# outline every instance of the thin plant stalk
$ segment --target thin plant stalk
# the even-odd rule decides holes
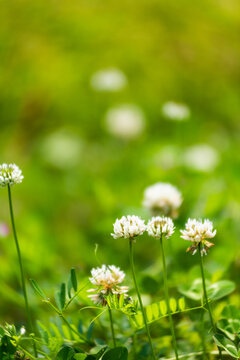
[[[203,292],[206,304],[207,309],[209,314],[211,325],[214,333],[216,333],[216,326],[213,319],[213,316],[210,304],[208,300],[207,292],[206,287],[205,275],[204,271],[203,260],[201,252],[201,243],[199,243],[198,246],[198,251],[199,255],[201,272],[202,280]],[[218,348],[219,354],[220,359],[222,359],[222,353],[220,348]]]
[[[173,321],[170,306],[169,296],[168,287],[167,271],[166,264],[164,249],[163,242],[163,236],[161,235],[160,239],[160,243],[162,259],[163,271],[164,285],[165,297],[167,305],[167,308],[170,326],[173,343],[174,350],[175,354],[176,360],[178,360],[178,352],[177,347],[176,336]]]
[[[116,341],[114,329],[113,322],[112,312],[110,308],[111,307],[108,307],[109,317],[111,328],[112,338],[114,346],[115,349],[116,346]]]
[[[12,202],[11,189],[9,183],[8,186],[8,192],[9,206],[12,229],[14,237],[17,252],[19,265],[22,288],[25,302],[25,306],[27,317],[29,328],[32,333],[33,333],[33,325],[30,311],[29,306],[27,293],[25,280],[23,264],[22,259],[21,252],[18,240],[17,235],[14,218],[13,207]],[[33,341],[33,346],[35,355],[37,358],[37,351],[36,346],[34,340]]]
[[[129,247],[130,263],[132,272],[133,282],[134,280],[135,290],[136,290],[140,306],[143,318],[146,331],[149,342],[151,348],[152,356],[154,360],[157,360],[154,351],[152,341],[149,329],[147,322],[146,314],[143,305],[139,289],[137,283],[136,279],[134,263],[133,256],[133,239],[129,239]]]
[[[208,360],[209,358],[209,356],[206,349],[205,332],[203,319],[204,313],[202,310],[200,317],[200,330],[202,342],[203,350],[203,358]]]

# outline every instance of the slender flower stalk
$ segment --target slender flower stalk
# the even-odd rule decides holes
[[[116,340],[115,335],[113,321],[112,312],[110,308],[111,307],[108,307],[109,317],[111,328],[112,336],[114,347],[115,349],[116,345]]]
[[[176,358],[176,360],[178,360],[178,352],[177,347],[176,336],[173,321],[170,306],[169,296],[168,285],[167,270],[165,256],[163,242],[163,236],[161,236],[160,239],[160,243],[162,258],[163,271],[164,285],[165,299],[166,299],[168,314],[170,326],[172,337],[174,350]]]
[[[211,307],[209,303],[207,294],[206,285],[204,269],[203,263],[203,259],[201,253],[201,243],[199,243],[198,246],[198,250],[200,262],[201,273],[202,279],[203,292],[205,301],[209,314],[210,320],[214,334],[216,331],[216,327],[213,318]]]
[[[147,322],[146,314],[143,305],[140,293],[136,279],[134,263],[133,256],[133,239],[129,239],[129,249],[130,263],[132,272],[133,282],[134,280],[135,290],[136,290],[140,306],[143,317],[145,327],[147,335],[151,349],[153,359],[156,360],[157,360],[154,351],[152,341],[149,329]]]
[[[3,163],[5,164],[0,165],[0,187],[7,187],[8,189],[9,208],[12,227],[18,258],[20,270],[21,283],[24,297],[29,330],[33,333],[33,325],[30,312],[27,294],[25,279],[20,247],[18,241],[14,218],[11,191],[11,186],[21,183],[24,177],[23,177],[21,169],[17,165],[13,164],[9,164]],[[37,358],[37,351],[35,343],[33,339],[33,345],[35,356]]]
[[[205,277],[203,262],[203,258],[202,254],[201,243],[199,243],[198,246],[198,250],[200,262],[201,272],[202,280],[203,292],[205,300],[206,305],[208,310],[209,315],[212,328],[214,333],[216,333],[216,326],[214,322],[211,306],[208,300]],[[219,346],[218,348],[219,354],[219,358],[222,359],[222,352]]]
[[[8,188],[8,193],[9,205],[10,215],[13,233],[14,238],[17,252],[20,270],[21,281],[24,299],[25,301],[25,306],[27,317],[29,328],[32,333],[34,331],[33,326],[29,305],[26,287],[24,272],[23,264],[22,259],[21,252],[17,235],[14,217],[12,201],[11,190],[9,183],[7,186]],[[35,343],[33,340],[33,345],[36,358],[37,356],[37,352]]]
[[[144,309],[140,293],[137,283],[135,272],[134,262],[133,257],[133,242],[137,236],[141,235],[146,231],[146,226],[144,222],[140,217],[133,215],[127,215],[129,216],[124,216],[120,219],[117,219],[113,226],[114,232],[111,234],[115,240],[116,239],[124,238],[129,240],[129,253],[132,276],[137,294],[142,314],[147,335],[151,349],[153,359],[156,360],[156,357],[154,351],[146,316],[145,309]]]
[[[174,225],[172,219],[167,217],[161,216],[163,217],[157,216],[159,217],[154,217],[148,222],[147,227],[148,235],[160,240],[161,253],[162,259],[163,275],[164,281],[164,285],[165,299],[167,304],[167,308],[170,326],[174,349],[176,360],[178,360],[178,352],[177,347],[176,336],[172,316],[170,306],[168,286],[167,270],[165,256],[163,241],[163,237],[168,238],[173,234],[174,230]]]
[[[181,230],[182,235],[181,236],[184,240],[191,241],[192,245],[187,249],[187,253],[189,250],[194,256],[198,251],[200,264],[202,281],[203,292],[204,298],[209,315],[212,328],[213,332],[216,333],[216,326],[214,321],[212,312],[210,304],[208,300],[205,277],[203,262],[203,255],[207,255],[207,252],[214,244],[208,241],[210,239],[212,240],[216,234],[216,230],[213,229],[213,223],[207,219],[198,221],[195,219],[189,219],[185,226],[185,230]],[[219,358],[222,359],[222,353],[220,348],[218,347],[219,354]]]

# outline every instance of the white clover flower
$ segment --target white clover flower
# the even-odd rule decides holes
[[[160,213],[167,216],[176,217],[178,209],[182,203],[182,196],[178,189],[174,186],[170,184],[166,183],[160,183],[160,182],[146,188],[144,192],[143,206],[150,210],[154,213]]]
[[[219,154],[216,149],[215,149],[207,144],[198,144],[200,145],[195,145],[190,147],[186,149],[183,155],[183,165],[189,169],[201,172],[209,172],[214,170],[217,166],[219,164],[220,158]]]
[[[150,220],[149,221],[147,225],[147,231],[150,237],[151,236],[152,236],[156,238],[160,238],[162,236],[166,236],[164,237],[169,238],[174,232],[174,225],[172,219],[168,217],[164,217],[156,216],[158,217],[154,217]]]
[[[113,225],[114,231],[115,232],[111,234],[115,239],[122,238],[132,239],[137,236],[142,235],[146,229],[146,226],[144,222],[140,217],[133,215],[128,215],[127,217],[123,216],[121,219],[117,219]]]
[[[72,132],[68,132],[63,129],[60,129],[46,136],[41,143],[40,154],[43,160],[50,165],[63,170],[68,170],[78,165],[81,157],[84,144],[81,138],[76,134]]]
[[[91,273],[92,277],[89,278],[90,282],[98,288],[88,290],[88,292],[94,292],[94,294],[88,296],[94,303],[99,304],[106,305],[106,301],[105,296],[112,294],[120,295],[121,294],[126,294],[128,291],[128,287],[124,286],[119,286],[123,281],[125,277],[125,273],[119,269],[121,268],[111,265],[107,266],[103,264],[101,268],[92,268]]]
[[[105,123],[107,131],[112,134],[120,138],[127,139],[133,139],[138,137],[143,131],[145,127],[145,117],[143,112],[138,106],[129,104],[123,104],[125,105],[120,105],[109,109],[105,117]]]
[[[201,244],[201,254],[207,254],[207,250],[215,244],[209,242],[208,239],[210,239],[214,238],[216,234],[216,230],[213,230],[213,224],[210,220],[206,219],[203,222],[202,220],[198,221],[195,219],[188,219],[188,221],[185,226],[185,230],[181,230],[182,235],[180,236],[185,240],[194,242],[193,243],[193,245],[188,248],[187,251],[192,251],[190,252],[194,255],[197,251],[198,249],[198,245]]]
[[[166,103],[165,103],[162,108],[162,112],[165,117],[171,120],[181,121],[186,120],[190,117],[190,110],[188,106],[184,104],[178,103],[176,103],[171,101]]]
[[[22,172],[17,165],[13,164],[7,164],[3,163],[5,164],[0,165],[0,186],[3,187],[9,185],[11,186],[15,184],[21,183],[24,177],[23,178]]]
[[[126,76],[120,69],[114,68],[110,68],[106,69],[100,70],[93,74],[91,78],[91,85],[94,90],[99,91],[105,91],[114,92],[122,90],[126,86],[128,81]]]

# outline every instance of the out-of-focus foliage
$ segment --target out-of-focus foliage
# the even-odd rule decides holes
[[[94,0],[86,1],[0,0],[0,162],[15,162],[23,170],[24,182],[12,189],[17,228],[22,249],[27,277],[36,279],[51,296],[70,268],[75,266],[83,280],[89,275],[89,269],[99,263],[94,253],[95,243],[99,244],[98,257],[102,263],[112,263],[122,267],[127,273],[127,282],[131,283],[126,240],[113,240],[110,235],[115,218],[129,213],[139,215],[147,219],[150,215],[142,206],[143,190],[157,181],[172,183],[180,189],[184,199],[179,218],[175,221],[177,229],[167,248],[171,295],[175,298],[179,284],[189,286],[200,274],[196,259],[185,253],[186,243],[180,239],[179,229],[188,217],[210,217],[217,229],[216,241],[206,260],[207,277],[211,283],[228,279],[235,282],[236,290],[229,298],[232,304],[238,306],[240,259],[239,245],[240,221],[240,149],[239,145],[240,115],[240,74],[239,70],[240,54],[239,36],[240,24],[240,3],[236,0],[206,0],[196,3],[189,0],[177,1],[148,0],[115,2]],[[1,288],[0,315],[3,320],[21,325],[24,320],[24,304],[19,286],[17,257],[11,232],[4,231],[0,230],[0,284]],[[136,267],[141,276],[141,285],[146,304],[157,302],[163,298],[162,274],[159,265],[159,243],[143,235],[135,245]],[[190,344],[199,344],[196,327],[188,338],[183,328],[198,314],[182,318],[179,328],[184,350]],[[185,119],[166,116],[163,105],[170,102],[184,104],[190,109]],[[44,306],[33,292],[29,284],[30,300],[35,316],[43,321],[49,317]],[[6,189],[0,189],[0,223],[10,225]],[[129,136],[124,136],[124,121],[120,113],[117,128],[109,116],[117,109],[125,109]],[[224,299],[214,310],[219,320],[224,303]],[[104,70],[113,72],[113,77],[101,81]],[[166,348],[170,337],[166,337]]]

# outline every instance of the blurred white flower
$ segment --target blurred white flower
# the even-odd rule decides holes
[[[182,196],[178,189],[174,186],[170,184],[166,183],[160,183],[160,182],[146,188],[144,192],[143,206],[150,210],[154,213],[161,213],[172,217],[176,217],[178,208],[182,205]]]
[[[193,245],[188,248],[187,251],[192,251],[190,252],[194,255],[197,251],[198,249],[198,245],[201,244],[201,254],[207,254],[207,250],[212,246],[215,245],[206,240],[214,238],[216,234],[216,230],[213,230],[213,224],[210,220],[206,219],[203,222],[202,220],[198,221],[195,219],[188,219],[184,230],[180,230],[182,235],[180,236],[185,240],[194,242],[193,243]]]
[[[188,106],[184,104],[178,103],[176,103],[171,101],[166,103],[165,103],[162,108],[162,112],[165,117],[171,120],[181,121],[183,120],[187,120],[190,116],[190,110]]]
[[[183,155],[183,164],[187,167],[194,170],[202,172],[209,172],[214,170],[217,166],[219,164],[220,158],[219,154],[216,149],[206,144],[198,144],[200,145],[195,145],[188,148],[186,150]]]
[[[121,268],[111,265],[107,266],[103,264],[101,268],[92,268],[91,273],[92,277],[89,278],[90,282],[98,288],[88,290],[88,292],[94,292],[94,294],[88,296],[94,303],[99,304],[106,305],[106,301],[105,296],[113,294],[119,295],[122,294],[126,294],[129,288],[125,286],[119,286],[123,281],[125,277],[125,273],[119,269]]]
[[[138,137],[143,131],[145,127],[145,118],[144,114],[140,108],[135,105],[128,104],[124,104],[109,109],[106,114],[105,119],[105,123],[107,131],[112,134],[118,137],[123,138],[130,139]]]
[[[9,164],[3,163],[4,164],[0,165],[0,186],[3,187],[9,185],[11,186],[15,184],[21,183],[24,177],[23,178],[22,172],[17,165],[13,164]]]
[[[103,69],[96,72],[92,75],[91,80],[90,82],[93,89],[97,91],[106,91],[113,92],[122,90],[126,86],[128,81],[126,76],[120,69],[114,68],[106,68],[108,69]]]
[[[4,237],[8,236],[10,232],[9,228],[6,223],[1,222],[0,225],[0,237]]]
[[[156,238],[160,238],[162,236],[166,236],[164,237],[169,238],[174,232],[174,225],[172,219],[168,217],[164,217],[156,216],[158,217],[154,217],[150,220],[149,221],[147,225],[147,231],[150,237],[151,236]]]
[[[132,239],[137,236],[142,235],[146,229],[146,226],[144,222],[140,217],[133,215],[128,215],[127,217],[123,216],[121,219],[117,219],[113,225],[114,231],[114,233],[110,234],[116,239],[121,238],[125,238]]]
[[[26,333],[26,329],[23,327],[21,327],[20,330],[20,334],[23,335]]]
[[[81,154],[83,145],[81,138],[74,134],[66,132],[63,130],[59,130],[47,136],[44,140],[41,145],[41,155],[45,161],[55,167],[62,169],[68,169],[75,166],[79,163],[79,158]]]

